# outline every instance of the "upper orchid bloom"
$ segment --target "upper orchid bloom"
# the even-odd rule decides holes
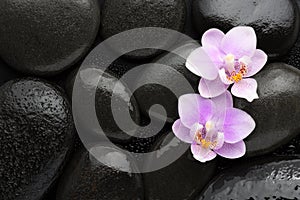
[[[180,118],[173,125],[172,129],[177,138],[187,143],[191,143],[191,150],[195,159],[199,160],[201,162],[209,161],[215,158],[217,154],[223,157],[231,159],[242,157],[246,151],[245,143],[242,141],[255,129],[255,123],[251,116],[241,110],[233,108],[232,96],[227,90],[224,94],[212,99],[205,99],[197,94],[190,94],[184,95],[179,98],[179,112]]]
[[[256,35],[254,30],[252,27],[240,26],[232,29],[225,35],[223,32],[217,29],[211,29],[204,33],[201,42],[202,46],[191,53],[187,59],[186,66],[190,71],[197,75],[202,77],[199,86],[199,91],[202,97],[210,98],[218,96],[226,91],[230,84],[234,84],[231,91],[234,96],[244,98],[250,102],[258,98],[257,89],[257,83],[255,79],[249,78],[259,72],[267,62],[267,55],[262,50],[256,49],[257,41]]]

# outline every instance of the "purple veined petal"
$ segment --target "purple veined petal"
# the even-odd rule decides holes
[[[217,149],[219,150],[214,150],[217,154],[225,158],[232,159],[240,158],[241,157],[245,155],[246,151],[246,146],[244,142],[245,141],[240,141],[234,144],[224,143],[222,147],[223,148]]]
[[[226,90],[223,94],[217,97],[210,99],[213,101],[215,110],[212,118],[211,121],[214,123],[217,130],[222,130],[224,125],[225,115],[226,117],[226,112],[227,108],[233,108],[233,100],[232,96],[230,92]]]
[[[191,143],[193,142],[193,138],[190,135],[190,129],[186,127],[182,124],[180,119],[179,119],[175,121],[172,127],[172,129],[176,137],[182,141],[187,143]]]
[[[231,94],[227,89],[224,93],[216,97],[211,99],[214,102],[215,106],[217,112],[221,112],[226,110],[226,108],[234,107],[233,106],[233,99]]]
[[[268,58],[266,54],[261,50],[257,49],[255,52],[254,56],[251,59],[252,62],[248,65],[248,72],[245,76],[245,77],[249,77],[254,75],[260,71],[265,65],[267,61]]]
[[[223,127],[224,139],[226,143],[236,143],[244,139],[250,135],[255,128],[256,124],[252,117],[247,113],[244,111],[234,108],[227,108]]]
[[[186,127],[190,129],[195,123],[205,124],[207,120],[207,119],[211,118],[213,111],[213,103],[211,100],[202,98],[200,95],[196,94],[185,94],[187,95],[182,95],[179,99],[179,103],[178,108],[179,114],[181,121]]]
[[[238,26],[240,27],[235,27],[230,30],[225,36],[222,41],[221,45],[221,49],[227,54],[232,54],[238,59],[244,56],[248,56],[251,57],[254,55],[256,48],[257,42],[257,38],[254,30],[252,27],[242,26]]]
[[[201,43],[203,47],[210,46],[214,46],[218,48],[220,48],[223,37],[224,39],[225,34],[221,31],[218,29],[212,28],[214,29],[210,29],[203,34],[201,41]]]
[[[224,68],[223,68],[219,70],[219,75],[220,79],[224,84],[229,85],[235,82],[231,81],[228,79]]]
[[[242,80],[237,83],[236,83],[232,86],[231,91],[232,95],[234,95],[234,96],[247,99],[247,101],[251,102],[255,99],[257,99],[259,98],[257,92],[257,84],[256,80],[251,78],[247,78]]]
[[[214,80],[209,80],[202,78],[200,81],[198,89],[201,96],[205,98],[211,98],[216,97],[222,94],[228,89],[229,85],[224,84],[221,80],[219,76]]]
[[[215,137],[216,147],[215,145],[214,150],[218,150],[218,149],[222,148],[222,147],[224,144],[224,133],[220,132],[218,132],[217,135],[216,139]]]
[[[210,45],[206,45],[204,48],[204,46],[202,47],[207,54],[211,60],[215,65],[217,69],[220,69],[224,64],[224,60],[222,59],[226,56],[225,55],[220,49],[215,46]]]
[[[209,80],[214,80],[218,75],[218,70],[216,66],[207,54],[205,50],[201,47],[200,47],[196,49],[188,56],[186,63],[186,67],[193,73],[199,76]]]
[[[194,158],[199,161],[204,163],[208,161],[212,160],[216,157],[216,153],[212,151],[213,150],[207,148],[207,149],[202,147],[202,146],[195,143],[191,145],[191,150]]]

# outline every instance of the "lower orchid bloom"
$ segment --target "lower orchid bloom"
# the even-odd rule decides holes
[[[227,91],[224,94],[212,99],[205,99],[197,94],[190,94],[184,95],[179,98],[179,112],[180,118],[173,125],[172,129],[177,138],[178,138],[184,142],[191,144],[191,150],[195,159],[199,160],[201,162],[209,161],[215,158],[217,154],[223,157],[231,159],[242,157],[246,151],[246,147],[243,140],[255,129],[255,122],[250,115],[243,111],[235,108],[233,108],[233,103],[231,94]]]
[[[234,96],[247,99],[250,102],[258,98],[257,89],[257,83],[255,79],[249,78],[259,72],[263,68],[267,61],[267,55],[262,50],[256,49],[257,39],[254,29],[250,27],[240,26],[232,29],[225,35],[223,32],[217,29],[211,29],[204,33],[201,42],[203,46],[193,51],[187,59],[186,66],[190,71],[197,75],[202,77],[199,86],[199,91],[202,97],[210,98],[218,96],[225,92],[230,85],[233,84],[231,91]]]

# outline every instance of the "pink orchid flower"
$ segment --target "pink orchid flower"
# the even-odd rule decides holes
[[[178,138],[184,142],[191,144],[191,150],[195,159],[201,162],[209,161],[215,158],[217,154],[223,157],[231,159],[242,157],[246,151],[246,147],[243,141],[255,128],[255,122],[250,115],[243,111],[235,108],[234,109],[231,93],[227,91],[225,93],[215,98],[210,99],[206,99],[197,94],[190,94],[184,95],[179,98],[179,114],[180,118],[173,125],[172,129],[177,138]]]
[[[267,55],[262,50],[256,49],[257,41],[256,35],[254,30],[252,27],[240,26],[232,29],[225,35],[223,32],[217,29],[211,29],[204,33],[201,41],[203,46],[193,51],[187,59],[186,66],[192,73],[202,77],[199,86],[200,95],[206,98],[210,98],[218,96],[225,92],[231,84],[233,84],[231,92],[234,96],[247,99],[250,102],[258,98],[257,89],[257,83],[255,79],[249,78],[259,72],[263,68],[267,61]]]

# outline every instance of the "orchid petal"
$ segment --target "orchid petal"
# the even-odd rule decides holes
[[[248,65],[248,72],[245,76],[245,77],[249,77],[254,75],[260,71],[265,65],[267,61],[268,58],[266,54],[261,50],[257,49],[255,52],[254,56],[251,59],[252,62]]]
[[[216,97],[222,94],[226,91],[229,86],[230,85],[225,85],[221,80],[219,76],[214,80],[207,80],[203,78],[200,81],[198,89],[201,96],[205,98],[211,98]]]
[[[188,94],[181,96],[179,99],[179,107],[178,105],[179,114],[181,121],[187,128],[191,128],[195,123],[205,124],[208,119],[212,116],[213,110],[213,103],[211,100],[202,98],[200,95],[196,94]]]
[[[231,89],[231,91],[234,96],[247,99],[250,103],[251,102],[255,99],[257,99],[259,98],[257,92],[257,84],[256,80],[251,78],[247,78],[242,80],[237,83],[235,83]]]
[[[196,144],[192,144],[191,146],[191,150],[194,158],[199,161],[204,163],[205,162],[212,160],[216,157],[216,153],[211,150],[208,148],[204,148],[200,145]]]
[[[218,149],[222,148],[222,147],[224,144],[224,133],[220,132],[218,132],[217,135],[216,140],[215,138],[216,143],[216,147],[215,145],[214,150],[218,150]]]
[[[201,42],[203,47],[208,46],[214,46],[218,48],[220,47],[223,37],[224,39],[225,34],[221,31],[218,29],[217,29],[214,28],[207,31],[203,34]]]
[[[217,97],[211,99],[213,102],[215,106],[215,114],[221,113],[226,111],[226,108],[232,108],[233,106],[233,100],[232,96],[230,92],[226,90],[225,92]]]
[[[247,56],[252,57],[254,54],[256,49],[257,41],[256,35],[254,30],[252,27],[240,26],[239,27],[235,27],[230,30],[225,36],[222,41],[221,45],[221,49],[227,54],[232,54],[238,59],[244,56]]]
[[[187,59],[186,63],[186,67],[193,73],[199,76],[209,80],[214,80],[218,75],[218,70],[216,67],[216,66],[207,54],[205,50],[201,47],[199,47],[190,54]]]
[[[200,131],[201,132],[203,130],[204,126],[198,123],[196,123],[191,127],[190,132],[190,136],[191,138],[195,138],[197,132]]]
[[[242,141],[240,141],[234,144],[224,143],[222,147],[222,148],[215,150],[216,153],[221,156],[225,158],[232,159],[240,158],[241,157],[245,155],[246,151],[246,146],[244,142]]]
[[[189,129],[183,125],[180,119],[179,119],[175,121],[172,127],[172,129],[176,137],[182,141],[187,143],[191,143],[193,142],[193,138],[190,135],[190,129]]]
[[[223,68],[219,70],[219,75],[220,79],[224,84],[229,85],[235,82],[231,81],[228,79],[224,68]]]
[[[207,45],[202,47],[207,54],[211,60],[215,65],[217,69],[220,69],[220,66],[221,68],[224,62],[223,57],[224,59],[225,55],[221,50],[214,46],[211,46]]]
[[[255,128],[256,125],[254,120],[253,119],[249,114],[244,111],[234,108],[227,108],[225,116],[224,125],[223,124],[224,139],[226,143],[236,143],[244,139],[251,134],[251,133]]]

